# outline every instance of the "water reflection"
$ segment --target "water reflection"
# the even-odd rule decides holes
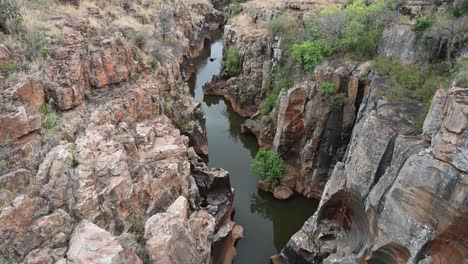
[[[250,209],[252,213],[259,213],[264,217],[272,221],[273,225],[274,242],[276,250],[280,251],[288,241],[291,235],[295,233],[298,229],[315,211],[318,205],[318,200],[309,200],[298,197],[294,197],[287,201],[279,201],[274,199],[271,194],[259,190],[258,193],[252,193],[251,198]]]
[[[250,173],[250,164],[258,149],[256,138],[252,135],[241,134],[241,125],[246,119],[236,114],[230,104],[220,97],[214,96],[204,96],[202,88],[205,83],[211,80],[213,76],[219,74],[221,67],[223,43],[219,33],[214,41],[206,50],[200,58],[194,61],[195,73],[189,81],[190,87],[196,99],[203,102],[202,104],[206,117],[207,136],[209,147],[209,156],[208,165],[212,167],[222,167],[230,172],[232,185],[235,189],[235,221],[243,226],[245,231],[245,237],[237,245],[238,255],[234,258],[234,263],[269,263],[269,257],[279,252],[294,232],[300,229],[305,220],[314,213],[317,206],[317,201],[298,197],[285,201],[276,201],[270,193],[259,192],[257,188],[258,178]],[[210,56],[217,59],[213,61],[208,60]]]

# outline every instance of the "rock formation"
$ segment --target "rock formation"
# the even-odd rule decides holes
[[[366,98],[367,104],[361,108],[358,122],[355,126],[345,161],[336,165],[332,175],[326,186],[317,212],[290,241],[282,253],[289,263],[324,261],[331,263],[340,263],[365,259],[369,264],[379,260],[388,263],[431,263],[433,261],[444,263],[461,263],[466,257],[466,244],[462,235],[466,218],[466,182],[467,122],[467,102],[468,94],[466,89],[453,88],[449,91],[438,91],[424,125],[423,138],[405,135],[409,120],[395,119],[391,111],[407,111],[398,106],[382,102],[372,102],[371,95]],[[441,240],[448,244],[446,248],[440,246]],[[388,262],[384,259],[392,257],[395,262]],[[373,134],[377,130],[380,136]],[[461,231],[457,235],[455,229]]]
[[[30,18],[39,23],[49,23],[46,32],[47,48],[43,48],[40,68],[31,69],[24,77],[1,71],[0,118],[0,263],[169,263],[186,263],[187,253],[192,257],[190,263],[206,263],[212,258],[211,249],[215,234],[221,241],[234,227],[231,220],[233,194],[227,170],[208,168],[196,154],[208,154],[204,114],[198,102],[194,101],[185,82],[185,61],[197,56],[210,32],[223,24],[224,17],[208,0],[196,1],[155,1],[143,7],[141,3],[133,3],[126,12],[118,3],[81,2],[75,7],[54,3],[52,8],[38,7],[44,15],[33,14]],[[0,66],[22,63],[29,59],[17,54],[1,42],[0,49]],[[168,32],[157,31],[164,24],[172,30]],[[154,34],[147,40],[137,32]],[[25,12],[34,12],[29,4],[24,7]],[[0,43],[6,36],[0,32]]]

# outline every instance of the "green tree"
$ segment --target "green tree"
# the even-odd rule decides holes
[[[271,184],[275,186],[279,184],[281,180],[282,175],[285,173],[286,169],[285,163],[278,153],[274,151],[270,150],[260,149],[256,155],[256,156],[252,162],[251,168],[253,173],[261,176],[264,183]]]

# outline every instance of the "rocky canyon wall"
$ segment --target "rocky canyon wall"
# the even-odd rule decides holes
[[[197,154],[208,154],[204,117],[199,102],[194,101],[185,82],[183,62],[198,55],[211,31],[223,25],[224,17],[210,2],[203,1],[154,1],[127,5],[105,1],[81,1],[75,6],[53,2],[50,7],[30,3],[21,7],[35,23],[42,25],[47,43],[42,49],[43,57],[32,61],[20,52],[24,44],[0,32],[0,66],[17,65],[29,69],[21,72],[0,71],[0,145],[0,263],[167,263],[200,263],[207,263],[211,258],[212,244],[227,234],[218,234],[218,230],[234,227],[230,219],[233,200],[228,171],[207,168]],[[168,32],[157,31],[168,26]],[[35,69],[32,64],[42,64]]]

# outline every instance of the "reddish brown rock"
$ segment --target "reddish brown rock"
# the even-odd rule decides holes
[[[281,185],[274,189],[273,194],[276,199],[283,200],[289,199],[294,193],[292,190],[285,186]]]
[[[27,105],[33,109],[38,109],[45,101],[45,95],[44,90],[41,83],[37,80],[32,79],[14,86],[11,91],[13,99],[17,100]]]
[[[41,116],[37,113],[28,113],[25,108],[21,106],[15,109],[14,112],[0,112],[0,143],[7,141],[15,141],[24,136],[34,131],[35,131],[41,127]]]
[[[113,45],[105,48],[101,51],[93,53],[90,58],[90,81],[92,86],[99,88],[111,84],[118,83],[127,79],[138,72],[137,62],[133,60],[133,53],[130,46],[126,45],[121,47]]]

